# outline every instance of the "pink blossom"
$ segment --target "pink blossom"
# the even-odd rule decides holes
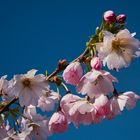
[[[7,76],[5,75],[6,76],[2,76],[0,79],[0,94],[3,95],[7,95],[7,92],[6,92],[8,85],[8,81],[6,79]]]
[[[61,105],[60,103],[62,111],[65,113],[69,121],[69,122],[73,122],[76,128],[77,127],[79,126],[79,123],[87,124],[91,124],[92,122],[92,117],[90,113],[85,113],[87,114],[79,112],[78,109],[81,106],[79,105],[85,104],[87,100],[85,99],[87,98],[81,98],[75,95],[71,94],[68,94],[64,96],[61,101]],[[82,107],[81,108],[82,110]]]
[[[0,94],[2,95],[2,99],[5,100],[9,100],[13,97],[14,97],[13,89],[14,91],[13,85],[13,81],[12,80],[10,81],[6,80],[7,76],[5,75],[6,76],[2,76],[0,79]]]
[[[41,75],[36,75],[34,74],[38,71],[33,69],[33,70],[28,71],[27,74],[15,75],[14,78],[15,85],[14,86],[14,92],[15,96],[19,98],[19,102],[21,106],[26,106],[33,105],[37,106],[39,98],[44,95],[44,90],[49,90],[49,87],[47,81],[45,80],[45,76],[40,74]]]
[[[49,128],[52,133],[61,133],[65,132],[68,128],[68,122],[66,117],[63,112],[59,111],[57,112],[55,112],[50,119],[49,124]]]
[[[96,70],[100,70],[102,67],[102,63],[99,57],[94,57],[93,59],[92,57],[91,63],[91,67]]]
[[[120,31],[116,34],[115,35],[110,32],[106,31],[104,32],[104,36],[103,43],[97,43],[96,46],[98,53],[99,56],[102,61],[104,66],[105,66],[106,64],[109,69],[114,69],[119,70],[119,69],[124,67],[128,67],[134,57],[139,57],[140,55],[140,41],[134,38],[135,33],[133,34],[132,34],[126,29]]]
[[[106,118],[108,119],[112,119],[118,115],[121,114],[122,110],[123,111],[126,104],[127,98],[123,97],[119,98],[117,97],[113,97],[108,103],[105,107],[106,113]]]
[[[78,85],[77,86],[77,92],[82,94],[83,95],[87,94],[90,98],[92,98],[100,96],[102,94],[106,95],[112,92],[113,92],[114,88],[112,82],[116,82],[117,80],[116,78],[112,76],[109,72],[103,71],[98,71],[93,69],[93,70],[85,74],[81,79]]]
[[[128,92],[123,93],[123,95],[128,97],[126,104],[126,108],[129,109],[133,109],[135,106],[138,99],[140,99],[140,96],[139,96],[133,92],[132,91],[128,91]]]
[[[48,120],[47,118],[42,116],[39,114],[37,114],[36,109],[36,107],[29,105],[31,106],[26,107],[25,111],[24,112],[24,116],[25,116],[29,119],[22,118],[22,129],[24,130],[30,127],[32,127],[33,128],[31,132],[28,137],[29,137],[31,140],[33,136],[35,140],[46,140],[47,136],[51,134],[48,127]]]
[[[116,16],[114,12],[110,10],[108,12],[107,10],[104,14],[104,20],[109,23],[114,23],[116,20]]]
[[[73,94],[67,94],[64,96],[63,97],[61,100],[61,104],[60,105],[62,106],[66,104],[68,104],[72,102],[75,102],[81,100],[81,98],[80,97]]]
[[[99,123],[104,117],[105,116],[104,111],[102,108],[108,101],[107,97],[103,95],[102,95],[94,101],[90,100],[87,100],[87,98],[81,98],[75,95],[69,94],[68,94],[64,96],[61,101],[61,107],[64,113],[66,114],[69,121],[74,123],[75,127],[78,127],[80,123],[87,125],[91,124],[92,123]]]
[[[49,92],[45,92],[47,93],[40,97],[40,99],[38,101],[38,107],[40,107],[42,111],[50,111],[54,109],[55,103],[57,103],[59,96],[59,94],[54,92],[55,91],[47,91]]]
[[[9,130],[7,134],[8,136],[1,140],[31,140],[28,136],[31,132],[32,131],[32,127],[28,127],[30,128],[27,128],[20,133],[15,132],[12,128],[10,131]]]
[[[83,74],[83,71],[80,63],[78,62],[74,62],[70,64],[66,67],[66,68],[63,73],[63,77],[66,82],[67,83],[72,85],[76,85],[80,82],[79,81]]]
[[[106,112],[106,118],[111,119],[115,117],[117,115],[122,114],[120,113],[124,110],[125,106],[127,109],[131,109],[135,107],[136,103],[136,102],[140,97],[133,92],[129,91],[130,92],[126,92],[117,96],[116,96],[111,99],[110,100],[106,106],[105,108]]]

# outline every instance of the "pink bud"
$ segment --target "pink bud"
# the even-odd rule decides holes
[[[83,74],[83,71],[80,63],[78,62],[74,62],[70,64],[66,67],[66,68],[63,73],[63,77],[66,82],[67,83],[72,85],[76,85],[80,82],[79,81],[81,78]]]
[[[114,23],[116,20],[116,16],[114,12],[110,10],[108,12],[107,10],[104,14],[104,20],[109,23]]]
[[[49,128],[52,133],[61,133],[65,132],[68,128],[68,122],[66,117],[63,112],[59,111],[57,112],[55,112],[52,116],[49,122]]]
[[[126,15],[122,14],[121,14],[116,17],[116,18],[119,23],[124,23],[126,20]]]
[[[96,70],[100,70],[102,67],[102,63],[99,57],[94,57],[93,59],[92,57],[91,63],[91,67]]]

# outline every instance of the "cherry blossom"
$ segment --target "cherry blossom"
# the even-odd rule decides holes
[[[14,90],[13,87],[13,82],[11,79],[10,81],[6,80],[7,76],[5,75],[6,76],[2,76],[0,79],[0,93],[2,96],[3,100],[10,100],[8,99],[14,97],[13,90]]]
[[[140,52],[139,50],[140,48],[140,44],[139,40],[135,39],[134,36],[136,34],[132,34],[126,29],[120,31],[115,35],[110,32],[106,31],[104,32],[104,36],[103,43],[98,43],[96,44],[99,56],[103,61],[104,67],[106,64],[108,68],[111,69],[115,69],[117,70],[124,67],[128,67],[131,62],[133,57],[138,57]]]
[[[43,96],[42,95],[38,101],[38,107],[41,108],[42,111],[52,111],[54,109],[55,105],[55,103],[57,103],[59,96],[59,94],[53,91],[50,91],[46,92]]]
[[[104,111],[102,108],[107,104],[108,100],[108,98],[106,96],[102,95],[98,98],[96,98],[94,102],[91,100],[87,100],[87,98],[81,98],[75,95],[69,94],[68,94],[64,96],[61,101],[61,106],[62,110],[69,116],[67,116],[70,122],[73,122],[76,127],[78,127],[80,123],[87,125],[91,124],[92,123],[99,123],[104,117],[105,116]]]
[[[23,131],[20,133],[16,133],[14,130],[10,130],[7,134],[8,136],[1,140],[31,140],[28,136],[32,130],[32,127],[28,127],[30,128],[27,128]]]
[[[45,82],[45,76],[40,74],[41,75],[36,75],[34,74],[38,71],[33,69],[33,70],[27,72],[27,74],[15,75],[14,78],[15,83],[14,88],[14,92],[15,96],[19,98],[20,105],[23,106],[29,106],[30,104],[33,105],[37,105],[38,103],[39,98],[43,95],[43,90],[48,90],[48,84],[46,80]]]
[[[64,113],[60,111],[56,112],[55,112],[50,119],[49,124],[49,128],[52,133],[60,133],[65,132],[68,128],[68,122],[66,117]]]
[[[129,91],[130,92],[126,92],[121,94],[117,96],[115,96],[111,99],[110,100],[106,106],[106,118],[111,119],[120,114],[122,114],[120,113],[124,110],[125,106],[127,109],[131,109],[135,107],[136,103],[136,102],[140,97],[133,92]]]
[[[133,109],[135,106],[138,99],[140,99],[140,96],[139,96],[133,92],[131,91],[127,91],[129,92],[124,92],[122,95],[127,97],[128,98],[126,104],[125,108],[126,107],[128,109]]]
[[[28,137],[31,139],[33,136],[35,140],[46,140],[47,136],[51,134],[50,133],[48,127],[48,119],[45,117],[41,116],[41,115],[36,113],[36,108],[34,106],[30,106],[28,107],[27,107],[24,113],[24,115],[25,115],[27,119],[23,118],[22,119],[22,124],[23,130],[27,128],[31,127],[33,128],[31,132]],[[33,121],[30,121],[31,120]]]
[[[63,77],[66,82],[67,83],[73,85],[77,85],[79,81],[83,74],[83,71],[81,66],[79,62],[74,62],[70,64],[69,64],[66,68],[63,73]]]
[[[117,79],[110,74],[109,72],[103,71],[102,71],[93,70],[89,72],[84,75],[81,79],[78,85],[77,86],[77,92],[82,94],[83,95],[87,94],[90,98],[97,97],[101,95],[101,94],[105,94],[106,95],[112,92],[113,92],[114,88],[112,82],[117,82]]]

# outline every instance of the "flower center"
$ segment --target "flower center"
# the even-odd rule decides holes
[[[95,86],[96,85],[97,85],[99,81],[103,80],[104,79],[102,75],[99,75],[95,81],[93,82]]]
[[[26,87],[30,87],[31,86],[31,82],[29,78],[25,78],[22,82],[25,88]]]
[[[112,47],[111,51],[114,51],[120,54],[123,54],[121,53],[125,52],[124,46],[125,44],[121,41],[123,40],[118,39],[114,39],[112,42]]]
[[[112,41],[112,50],[119,51],[120,51],[121,47],[120,49],[121,45],[120,40],[118,39],[116,39]]]
[[[118,39],[116,39],[112,41],[112,46],[115,47],[119,47],[120,45],[120,40]]]

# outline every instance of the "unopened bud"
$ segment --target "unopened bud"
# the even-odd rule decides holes
[[[114,12],[110,10],[108,12],[107,10],[104,14],[104,20],[109,23],[113,23],[116,22],[116,16]]]
[[[122,14],[121,14],[116,17],[117,21],[117,22],[122,23],[124,23],[126,20],[126,15]]]
[[[92,57],[91,63],[91,67],[96,70],[100,70],[102,67],[102,63],[99,57],[94,57],[93,59]]]

